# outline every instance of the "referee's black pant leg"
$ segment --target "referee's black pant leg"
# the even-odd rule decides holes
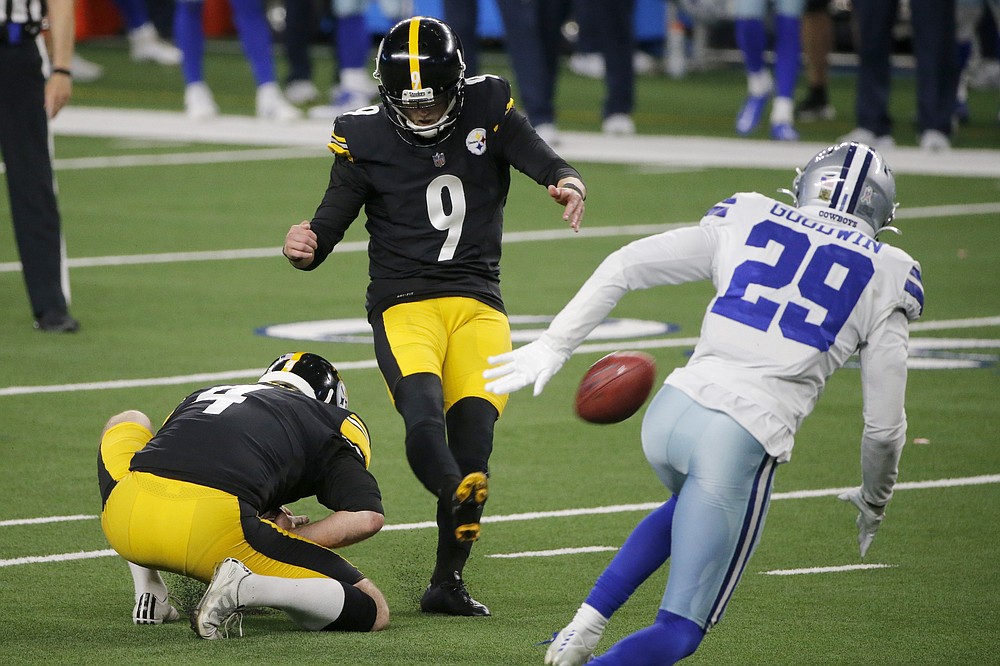
[[[33,312],[36,318],[45,311],[66,311],[66,298],[62,285],[62,238],[49,149],[48,121],[44,107],[44,80],[41,74],[41,62],[36,49],[30,45],[4,46],[0,63],[0,146],[4,159],[15,237],[22,266],[22,270]]]

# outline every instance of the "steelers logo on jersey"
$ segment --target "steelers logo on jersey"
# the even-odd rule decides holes
[[[475,128],[469,132],[466,138],[466,145],[471,154],[478,155],[483,155],[486,151],[486,131],[482,128]]]

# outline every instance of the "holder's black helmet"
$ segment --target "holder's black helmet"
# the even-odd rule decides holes
[[[285,353],[271,363],[257,382],[284,384],[295,388],[306,395],[346,409],[348,405],[346,388],[335,367],[324,358],[316,354],[305,352]]]
[[[386,34],[378,48],[374,76],[379,82],[379,92],[390,120],[401,129],[425,140],[437,138],[455,123],[461,110],[464,96],[465,66],[461,43],[456,33],[445,23],[437,19],[418,16],[398,22]],[[445,102],[445,111],[436,123],[425,126],[412,123],[404,114],[403,109],[427,108]]]

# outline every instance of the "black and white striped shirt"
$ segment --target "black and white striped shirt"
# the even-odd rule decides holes
[[[17,24],[22,25],[36,33],[41,26],[47,13],[47,5],[46,0],[0,0],[0,26],[11,24]]]

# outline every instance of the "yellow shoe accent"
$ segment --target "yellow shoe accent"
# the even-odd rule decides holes
[[[469,474],[461,481],[454,494],[454,513],[456,526],[455,537],[460,542],[478,541],[480,531],[479,518],[483,507],[488,497],[488,478],[483,472],[474,472]]]

